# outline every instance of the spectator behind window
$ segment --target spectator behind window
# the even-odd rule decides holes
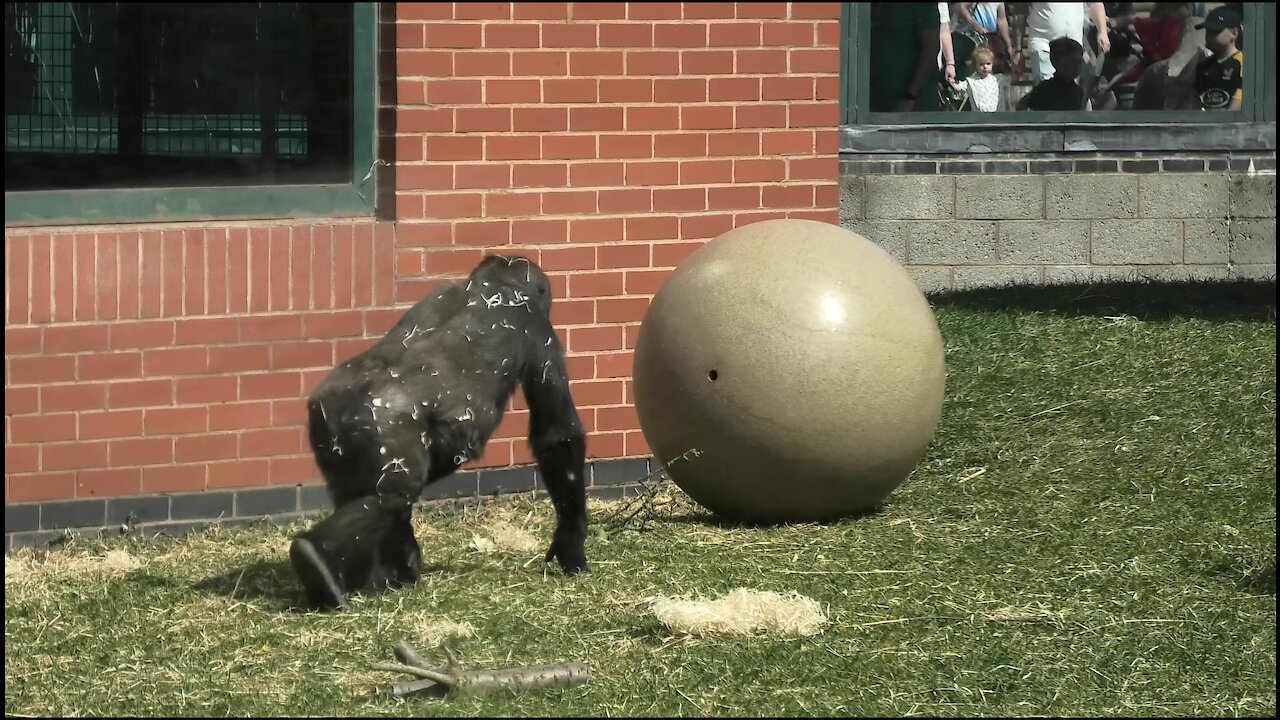
[[[981,112],[993,112],[999,109],[1001,97],[1001,85],[1000,76],[992,73],[996,57],[990,48],[978,47],[971,56],[972,73],[962,81],[950,83],[955,90],[963,90],[967,92],[974,110]]]
[[[1077,83],[1083,61],[1084,51],[1081,43],[1069,37],[1060,37],[1049,43],[1049,58],[1055,72],[1052,77],[1039,83],[1025,96],[1018,103],[1018,109],[1047,111],[1082,110],[1084,103],[1084,91]]]
[[[937,3],[873,3],[871,9],[871,36],[870,40],[871,70],[869,80],[870,109],[875,112],[936,111],[942,108],[938,87],[943,75],[938,69],[936,59],[940,49],[939,15]]]
[[[1214,10],[1197,28],[1205,30],[1205,45],[1213,54],[1197,64],[1195,79],[1195,90],[1202,110],[1240,110],[1243,97],[1243,82],[1244,54],[1236,47],[1242,33],[1242,18],[1239,12],[1229,6],[1223,6]]]
[[[1098,29],[1097,42],[1101,53],[1106,54],[1110,49],[1110,40],[1106,13],[1103,2],[1082,3],[1060,2],[1029,3],[1026,24],[1027,46],[1029,68],[1033,82],[1051,78],[1049,70],[1053,63],[1049,55],[1049,43],[1056,38],[1067,37],[1083,45],[1086,20],[1086,5],[1092,25]]]
[[[957,3],[957,9],[953,30],[968,36],[974,41],[975,45],[988,47],[993,53],[994,60],[992,73],[1016,73],[1016,53],[1014,51],[1004,2],[976,2],[974,3]]]

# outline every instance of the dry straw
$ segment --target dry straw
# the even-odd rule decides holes
[[[457,622],[446,619],[424,620],[410,623],[409,629],[418,640],[419,646],[432,648],[440,645],[452,638],[466,638],[475,636],[475,630],[470,624]]]
[[[532,528],[533,512],[528,513],[521,521],[514,512],[506,508],[494,507],[484,514],[478,533],[473,534],[470,545],[474,549],[482,553],[527,553],[536,551],[541,545]]]
[[[650,609],[659,620],[675,633],[700,636],[719,633],[744,635],[765,634],[788,636],[807,636],[819,633],[828,620],[820,605],[814,600],[794,592],[785,595],[769,591],[757,591],[744,588],[739,588],[718,599],[711,601],[658,597],[649,599]]]

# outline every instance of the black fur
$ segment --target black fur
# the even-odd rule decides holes
[[[378,344],[339,366],[315,389],[308,401],[310,441],[336,509],[372,495],[411,507],[426,486],[455,472],[460,465],[481,455],[517,385],[521,385],[530,409],[529,442],[557,513],[557,525],[545,560],[557,559],[568,574],[589,570],[584,547],[587,528],[584,479],[585,438],[570,392],[563,349],[551,325],[551,287],[540,267],[522,257],[490,256],[480,263],[465,282],[445,287],[412,307]]]
[[[360,591],[374,592],[415,583],[421,576],[421,551],[414,535],[411,520],[412,506],[392,496],[366,496],[342,505],[329,517],[295,537],[290,549],[291,564],[302,583],[310,606],[324,609],[347,608],[347,593]]]

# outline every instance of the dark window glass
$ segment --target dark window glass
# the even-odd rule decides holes
[[[5,3],[6,190],[84,189],[334,183],[349,182],[352,174],[353,5],[341,3]]]

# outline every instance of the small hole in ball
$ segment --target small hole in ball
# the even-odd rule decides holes
[[[718,373],[714,368],[708,372],[707,376],[709,380],[713,382],[718,379]]]

